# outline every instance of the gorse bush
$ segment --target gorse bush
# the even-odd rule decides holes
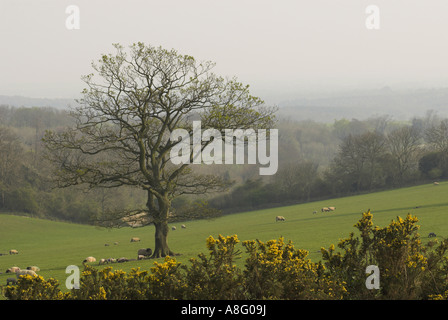
[[[244,281],[248,296],[252,299],[342,299],[346,291],[344,281],[333,281],[325,272],[324,266],[320,263],[314,263],[307,259],[308,251],[295,249],[292,242],[285,243],[283,237],[278,240],[271,240],[264,243],[260,241],[246,241],[243,244],[250,256],[246,261],[246,268],[244,272]]]
[[[52,278],[45,280],[42,276],[38,276],[34,277],[30,275],[23,275],[18,279],[17,285],[11,286],[7,286],[5,290],[5,295],[8,299],[15,300],[60,300],[65,299],[69,297],[69,293],[62,293],[59,288],[59,284],[58,281]]]
[[[209,257],[202,253],[197,256],[199,257],[190,259],[191,266],[183,266],[185,284],[184,299],[215,299],[219,300],[244,299],[243,280],[243,275],[241,270],[234,264],[235,260],[239,258],[241,251],[235,248],[240,241],[239,241],[236,235],[225,237],[219,235],[217,239],[210,236],[206,241],[207,248],[209,251]]]
[[[105,300],[174,299],[208,300],[301,299],[446,299],[448,295],[448,260],[446,256],[448,240],[430,242],[423,246],[418,232],[417,218],[410,215],[403,219],[399,217],[384,228],[373,226],[373,216],[368,210],[355,226],[359,232],[358,236],[352,233],[337,244],[338,249],[332,244],[328,249],[322,248],[322,261],[316,263],[307,258],[307,250],[296,249],[291,241],[287,242],[282,238],[265,242],[254,240],[240,242],[236,235],[224,237],[220,235],[216,238],[210,236],[206,241],[208,254],[200,253],[197,258],[190,258],[190,265],[183,265],[170,256],[161,263],[157,261],[149,271],[133,269],[128,273],[108,267],[101,270],[86,265],[80,277],[80,288],[64,293],[59,289],[59,283],[54,279],[45,280],[41,277],[21,276],[17,285],[5,287],[5,296],[9,299],[101,299]],[[380,269],[380,289],[366,289],[366,267],[374,264]],[[241,246],[246,250],[244,269],[239,268],[234,262],[242,257]]]
[[[405,219],[399,217],[384,228],[373,226],[373,215],[368,210],[355,226],[359,230],[360,236],[356,238],[353,232],[348,238],[340,240],[337,246],[341,249],[337,253],[333,244],[329,249],[322,248],[321,252],[327,272],[335,279],[342,281],[346,284],[350,299],[368,299],[372,298],[391,299],[426,299],[436,295],[440,295],[448,289],[448,267],[446,254],[448,247],[448,239],[443,240],[440,244],[436,241],[430,241],[427,245],[423,245],[417,232],[419,228],[416,217],[408,214]],[[366,277],[365,269],[370,265],[376,265],[380,270],[380,290],[367,290],[365,285]]]

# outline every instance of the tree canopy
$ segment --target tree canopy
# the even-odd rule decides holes
[[[82,77],[87,86],[82,92],[82,97],[71,113],[75,122],[74,126],[59,132],[48,131],[44,139],[50,160],[58,165],[55,177],[59,187],[66,187],[85,183],[91,188],[113,188],[125,185],[136,187],[147,191],[148,199],[144,209],[146,221],[154,223],[156,228],[154,257],[165,256],[173,253],[167,245],[168,221],[172,199],[182,194],[196,194],[225,189],[229,182],[216,175],[196,173],[190,163],[172,164],[171,151],[180,141],[170,139],[170,133],[177,129],[183,129],[193,135],[193,120],[200,120],[202,129],[213,129],[223,134],[226,129],[267,129],[273,126],[275,109],[266,106],[261,99],[250,94],[248,85],[244,85],[233,78],[228,80],[211,72],[215,64],[209,61],[199,62],[189,55],[182,55],[175,51],[138,43],[130,46],[128,53],[119,43],[114,45],[116,53],[104,55],[91,66],[95,72]],[[142,213],[142,208],[126,212],[127,217]],[[199,143],[201,151],[214,140],[210,139]],[[193,160],[195,150],[191,147],[190,160]],[[122,211],[116,218],[123,218]]]

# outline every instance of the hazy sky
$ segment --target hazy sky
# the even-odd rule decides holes
[[[0,0],[0,95],[23,95],[32,97],[63,98],[76,97],[84,86],[79,76],[92,72],[90,63],[104,53],[113,53],[112,43],[120,43],[125,46],[138,41],[169,49],[173,48],[184,54],[189,54],[200,60],[210,60],[216,62],[215,72],[221,75],[235,76],[242,82],[251,85],[252,93],[263,98],[284,100],[310,90],[327,89],[348,89],[364,87],[378,88],[388,85],[392,87],[401,85],[448,86],[448,0],[291,0],[268,1],[262,0],[137,0],[118,1],[111,0]],[[66,29],[66,8],[70,5],[77,5],[80,11],[80,30]],[[369,15],[365,12],[368,5],[376,5],[380,11],[380,30],[367,30],[365,23]]]

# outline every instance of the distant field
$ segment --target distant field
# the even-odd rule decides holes
[[[434,232],[439,237],[446,237],[448,233],[448,183],[441,183],[437,186],[430,184],[382,192],[290,206],[229,215],[217,219],[183,222],[188,227],[182,230],[179,223],[176,231],[170,231],[168,240],[171,250],[182,254],[175,259],[187,264],[189,258],[196,257],[199,252],[206,252],[205,241],[208,236],[227,235],[237,234],[241,241],[253,239],[265,240],[276,239],[282,236],[287,240],[292,240],[296,248],[309,250],[311,260],[318,261],[321,257],[319,251],[321,247],[327,247],[356,230],[353,226],[360,218],[362,212],[370,208],[374,218],[374,225],[384,226],[398,216],[403,217],[410,213],[418,217],[422,239],[426,241],[429,232]],[[45,278],[53,277],[59,280],[62,289],[65,289],[65,268],[69,265],[78,265],[82,270],[82,260],[88,256],[94,256],[98,260],[102,258],[118,257],[136,258],[138,248],[154,247],[154,226],[140,228],[103,229],[94,227],[4,214],[0,214],[0,253],[8,253],[10,249],[18,249],[19,255],[0,255],[0,285],[6,284],[6,278],[12,274],[5,274],[6,269],[13,266],[24,268],[31,265],[37,265],[42,270],[38,273]],[[153,266],[154,259],[113,264],[115,268],[127,271],[136,266],[146,270]],[[325,206],[336,206],[335,212],[320,213],[320,209]],[[143,241],[136,243],[130,243],[130,237],[140,237]],[[276,215],[282,215],[287,219],[283,222],[275,222]]]

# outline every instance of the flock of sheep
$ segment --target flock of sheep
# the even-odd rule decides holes
[[[9,277],[6,281],[6,285],[16,284],[20,276],[24,275],[37,276],[36,272],[40,271],[40,268],[36,266],[29,266],[25,270],[15,266],[7,269],[5,273],[15,273],[17,278]],[[115,259],[116,258],[100,259],[98,263],[100,265],[112,263],[121,263],[125,262],[145,259],[151,257],[152,253],[152,248],[144,248],[138,250],[137,255],[137,259],[130,259],[123,257]],[[97,261],[95,257],[89,256],[82,261],[83,264],[95,262]],[[14,255],[19,254],[18,250],[12,248],[9,252],[10,255]],[[134,237],[129,241],[134,242],[140,242],[140,238]],[[118,245],[118,241],[113,244]],[[110,246],[106,242],[105,246]],[[186,226],[182,225],[183,229]]]
[[[323,207],[322,209],[321,207],[321,212],[326,212],[335,211],[336,209],[336,207]],[[285,217],[281,216],[276,216],[276,222],[279,221],[286,221]],[[317,211],[313,211],[313,214],[317,214]]]
[[[125,257],[117,258],[103,258],[98,261],[98,265],[101,265],[113,263],[121,263],[131,261],[147,259],[151,257],[152,255],[152,249],[150,248],[143,248],[138,250],[137,255],[137,259],[129,259]],[[95,262],[97,261],[95,257],[91,256],[90,256],[83,260],[83,264]],[[132,237],[129,242],[141,242],[140,238],[136,237]],[[183,224],[182,223],[181,228],[185,229],[187,227]],[[172,230],[176,230],[176,226],[172,226]],[[118,245],[118,242],[114,242],[115,245]],[[105,246],[110,246],[106,242]]]
[[[182,223],[181,228],[185,229],[187,227],[183,224]],[[173,231],[177,229],[176,226],[174,226],[171,228]]]
[[[99,259],[98,264],[99,265],[101,265],[113,263],[121,263],[131,261],[141,260],[150,258],[152,255],[152,249],[150,248],[142,248],[138,250],[137,255],[137,259],[130,259],[125,257],[115,258],[105,258]],[[97,261],[97,260],[94,256],[90,256],[88,257],[82,261],[83,265],[90,263],[88,264],[90,264]],[[141,242],[140,238],[136,237],[132,237],[129,242]],[[182,225],[182,228],[185,228],[185,225]],[[114,244],[118,244],[116,241]],[[105,244],[106,247],[109,244]]]
[[[152,248],[142,248],[137,251],[137,259],[129,259],[125,257],[115,258],[103,258],[98,261],[98,265],[101,265],[113,263],[121,263],[131,261],[146,259],[152,256]],[[7,285],[12,284],[16,284],[20,276],[25,275],[37,276],[37,272],[41,270],[36,266],[30,266],[25,269],[21,269],[16,266],[6,269],[6,273],[16,273],[16,278],[8,277],[6,283]],[[82,261],[83,265],[88,263],[92,263],[97,261],[95,257],[89,256]],[[18,250],[12,248],[9,252],[10,255],[14,255],[19,254]],[[140,242],[140,238],[136,237],[132,237],[130,242]],[[185,229],[187,227],[182,223],[181,228]],[[176,226],[172,226],[172,230],[176,230]],[[114,245],[118,245],[118,242],[114,242]],[[104,246],[110,246],[107,242]],[[1,255],[5,254],[0,254]]]
[[[24,275],[37,276],[36,272],[40,271],[40,268],[36,266],[29,266],[25,269],[22,269],[18,267],[14,266],[7,269],[5,273],[14,273],[16,274],[16,278],[11,277],[7,278],[6,283],[8,285],[12,284],[16,284],[20,276]],[[17,254],[19,254],[18,250],[12,248],[9,252],[10,255]]]
[[[323,207],[322,209],[321,207],[321,212],[326,212],[335,211],[336,209],[336,207]],[[276,216],[276,222],[279,221],[286,221],[286,219],[282,216]],[[434,237],[438,237],[437,236],[434,232],[430,232],[428,235],[428,238]],[[439,185],[439,183],[438,182],[434,182],[434,185]],[[313,214],[317,214],[317,211],[313,211]],[[417,206],[416,208],[418,208]]]

